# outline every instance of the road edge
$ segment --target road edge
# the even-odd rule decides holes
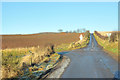
[[[70,62],[70,58],[66,56],[63,56],[63,58],[61,62],[59,62],[61,63],[57,65],[55,70],[49,74],[46,78],[60,78],[64,72],[65,70],[68,66]]]
[[[98,45],[98,47],[99,47],[104,51],[106,52],[108,56],[110,56],[115,60],[118,62],[118,56],[112,54],[114,53],[103,48],[104,47],[100,45],[96,39],[94,35],[93,35]]]

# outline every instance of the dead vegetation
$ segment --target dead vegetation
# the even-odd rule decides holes
[[[55,53],[54,46],[56,49],[58,45],[64,44],[68,44],[72,42],[75,42],[79,40],[79,35],[82,33],[70,33],[58,34],[60,33],[55,34],[51,33],[53,34],[42,34],[26,35],[6,35],[2,36],[2,50],[3,48],[2,53],[2,78],[7,78],[14,77],[20,75],[24,73],[24,69],[29,67],[30,66],[34,66],[34,65],[42,62],[46,62],[46,64],[49,60],[51,55]],[[82,34],[84,34],[83,32]]]
[[[2,58],[3,61],[2,66],[2,78],[9,78],[14,77],[20,75],[24,73],[24,69],[30,67],[28,66],[32,66],[39,63],[43,62],[47,62],[49,59],[50,55],[54,54],[55,53],[54,49],[54,45],[50,44],[48,45],[47,46],[47,47],[43,49],[42,47],[42,49],[39,47],[28,48],[27,52],[30,52],[28,53],[24,52],[28,55],[23,56],[19,54],[23,51],[22,49],[20,49],[16,50],[17,55],[19,55],[19,59],[18,56],[16,59],[16,56],[11,56],[14,54],[10,54],[8,52],[13,53],[11,52],[15,50],[14,49],[12,50],[10,49],[2,51],[4,52]],[[4,55],[5,51],[7,51],[7,52],[5,52],[9,54]],[[25,49],[24,49],[25,52],[27,50]]]
[[[95,34],[101,38],[101,39],[106,40],[104,39],[108,40],[109,39],[107,35],[107,33],[111,33],[110,40],[108,41],[113,42],[117,42],[119,39],[120,32],[119,31],[115,31],[103,32],[95,31]]]
[[[88,31],[86,31],[83,36],[83,40],[80,40],[76,42],[72,42],[69,46],[69,49],[73,48],[71,49],[76,48],[82,48],[86,46],[87,46],[88,42],[89,44],[90,36],[90,32]]]
[[[99,32],[99,34],[98,36],[95,31],[94,33],[95,39],[96,39],[99,45],[103,47],[103,49],[109,53],[114,59],[118,61],[118,57],[120,53],[120,48],[119,50],[120,46],[119,44],[120,40],[120,36],[119,38],[120,34],[120,32],[118,31],[113,31],[109,32]],[[103,39],[104,36],[103,35],[106,35],[107,33],[111,33],[111,36],[107,39]],[[102,39],[99,35],[102,35],[103,36]]]
[[[94,33],[102,39],[105,40],[109,39],[108,38],[108,36],[101,35],[99,32],[95,31]]]

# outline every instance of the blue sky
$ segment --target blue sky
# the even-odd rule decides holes
[[[0,34],[27,34],[43,32],[57,32],[59,28],[60,29],[63,29],[63,31],[70,30],[74,30],[84,28],[88,30],[90,30],[90,32],[93,32],[94,30],[101,31],[111,31],[118,30],[118,3],[116,2],[3,2],[2,5],[2,31]]]

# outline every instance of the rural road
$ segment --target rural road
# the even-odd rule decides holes
[[[93,35],[91,34],[90,41],[89,45],[86,48],[74,50],[69,52],[60,53],[58,54],[62,54],[69,57],[71,61],[69,65],[66,69],[61,77],[62,78],[113,78],[116,71],[118,71],[118,62],[116,61],[110,56],[108,54],[101,49],[103,48],[98,47],[98,45]]]

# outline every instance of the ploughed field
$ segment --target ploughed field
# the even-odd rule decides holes
[[[79,37],[80,33],[45,33],[43,34],[36,34],[22,35],[2,35],[2,49],[12,48],[16,48],[31,47],[35,47],[37,46],[44,47],[48,44],[54,44],[56,46],[61,44],[74,42],[79,40]]]

